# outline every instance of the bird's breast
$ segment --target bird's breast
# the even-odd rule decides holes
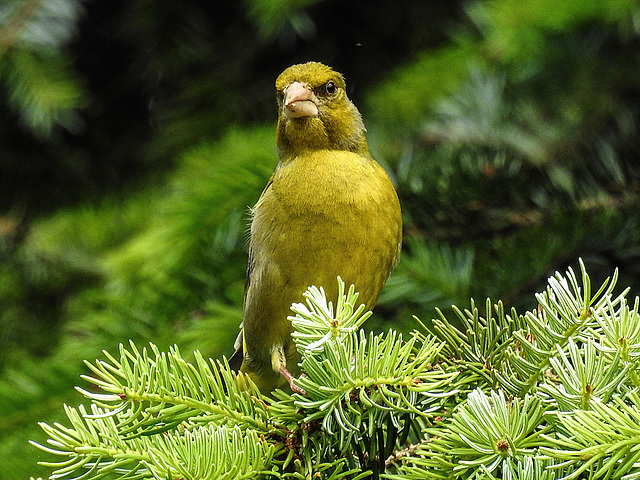
[[[360,210],[376,208],[378,203],[384,203],[389,195],[395,196],[395,192],[386,174],[380,166],[372,160],[351,152],[326,150],[303,155],[284,165],[275,173],[270,190],[265,193],[264,201],[278,202],[292,214],[300,213],[321,214],[337,217],[342,217],[350,211],[355,212]]]
[[[357,248],[365,254],[374,256],[393,248],[392,244],[397,244],[400,233],[400,207],[395,190],[384,170],[373,160],[351,152],[320,151],[296,159],[282,166],[275,172],[270,185],[263,194],[254,209],[251,230],[251,244],[270,252],[286,252],[287,258],[280,259],[285,261],[294,257],[306,258],[331,251],[333,256],[338,249],[352,250]]]

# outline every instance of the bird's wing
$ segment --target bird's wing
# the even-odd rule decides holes
[[[239,370],[242,364],[244,357],[244,334],[241,322],[240,327],[240,331],[234,343],[235,352],[229,360],[229,364],[232,370]],[[247,270],[246,271],[244,293],[243,303],[246,303],[247,295],[251,286],[251,278],[254,265],[254,256],[251,247],[249,249]],[[261,198],[273,183],[273,175],[263,190]]]
[[[234,344],[234,346],[236,349],[233,355],[228,361],[230,368],[235,371],[239,371],[241,366],[244,359],[243,336],[243,331],[241,330]]]

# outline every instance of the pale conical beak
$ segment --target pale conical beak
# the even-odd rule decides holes
[[[294,82],[286,87],[284,91],[284,104],[283,113],[286,118],[314,117],[318,116],[318,108],[315,102],[316,98],[314,94],[308,86],[298,82]]]

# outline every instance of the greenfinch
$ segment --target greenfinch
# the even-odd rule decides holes
[[[345,80],[341,74],[321,63],[311,62],[290,66],[275,80],[279,113],[275,138],[280,161],[251,213],[249,256],[241,330],[230,365],[248,375],[263,392],[289,384],[293,391],[303,392],[293,381],[299,373],[299,357],[291,336],[292,326],[288,318],[292,302],[303,302],[303,292],[311,285],[323,287],[329,299],[336,305],[339,276],[360,293],[359,299],[369,310],[373,308],[398,257],[401,245],[402,225],[400,204],[395,190],[385,170],[371,157],[365,135],[365,128],[360,113],[347,96]]]

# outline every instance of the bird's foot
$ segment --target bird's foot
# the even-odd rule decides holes
[[[287,381],[291,389],[295,393],[297,393],[302,395],[307,396],[307,394],[305,390],[298,386],[294,382],[295,378],[286,368],[284,365],[280,365],[279,372]]]

